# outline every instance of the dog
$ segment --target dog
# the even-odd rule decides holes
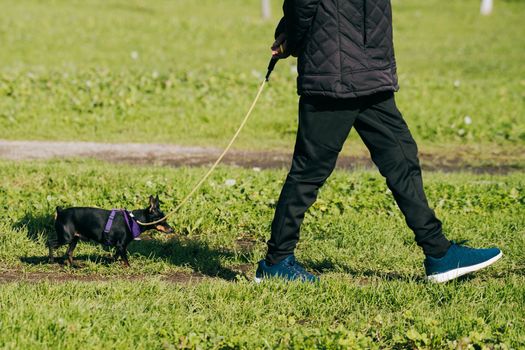
[[[66,262],[73,266],[73,252],[79,240],[86,241],[94,241],[116,249],[114,257],[116,262],[120,256],[125,267],[130,266],[127,256],[127,246],[143,232],[152,229],[168,234],[174,232],[165,219],[158,224],[145,226],[138,225],[137,221],[146,223],[160,220],[165,216],[159,206],[158,194],[156,197],[150,196],[149,201],[149,206],[145,209],[129,211],[121,209],[117,210],[108,210],[88,207],[56,208],[55,223],[56,239],[49,239],[47,244],[49,249],[49,263],[54,262],[54,250],[61,246],[69,244],[66,254]]]

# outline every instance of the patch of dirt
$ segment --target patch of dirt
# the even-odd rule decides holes
[[[240,251],[245,252],[249,252],[253,251],[254,248],[257,243],[258,242],[254,239],[249,237],[239,237],[235,242]]]
[[[173,272],[173,273],[158,275],[146,275],[142,274],[132,275],[108,276],[93,274],[85,275],[60,271],[54,272],[26,272],[19,270],[0,271],[0,284],[20,282],[41,282],[46,281],[59,283],[72,281],[89,282],[103,282],[119,280],[124,281],[142,281],[154,277],[160,276],[160,280],[172,283],[181,284],[186,284],[197,283],[210,278],[198,273]]]
[[[190,273],[178,272],[173,272],[175,273],[163,274],[161,280],[173,283],[180,284],[196,283],[210,278],[198,273],[194,272]]]
[[[253,264],[242,264],[232,267],[232,269],[233,271],[238,273],[242,276],[247,279],[251,279],[250,277],[250,273],[251,273],[254,266]]]
[[[49,159],[56,158],[92,158],[105,161],[144,165],[151,164],[176,167],[181,166],[202,166],[212,164],[221,153],[222,149],[201,147],[187,147],[174,145],[152,144],[110,144],[90,142],[27,141],[14,141],[0,140],[0,158],[15,160]],[[486,165],[476,161],[476,156],[469,153],[470,149],[461,149],[455,154],[420,153],[420,159],[424,170],[449,172],[458,171],[470,171],[476,173],[487,173],[504,174],[518,170],[523,170],[522,163],[512,161],[494,165],[494,161]],[[275,168],[289,168],[291,161],[291,153],[281,152],[231,150],[222,161],[227,165],[258,169]],[[358,155],[343,155],[339,158],[337,166],[341,169],[371,168],[375,167],[366,153]]]

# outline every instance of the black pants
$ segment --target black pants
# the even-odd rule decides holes
[[[333,171],[339,153],[353,125],[370,151],[372,159],[383,176],[405,218],[408,225],[414,232],[417,244],[423,248],[425,254],[432,256],[442,256],[451,244],[442,233],[441,223],[429,207],[424,191],[416,144],[401,114],[395,104],[393,92],[383,92],[364,97],[348,99],[335,99],[323,97],[301,97],[299,105],[299,125],[291,169],[280,194],[271,228],[271,237],[268,243],[268,253],[266,259],[269,263],[275,264],[293,253],[299,238],[300,227],[307,209],[315,202],[319,189]]]

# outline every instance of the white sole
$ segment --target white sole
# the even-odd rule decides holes
[[[499,260],[503,256],[502,251],[498,255],[482,263],[466,267],[459,268],[448,271],[443,273],[435,274],[428,276],[427,275],[427,279],[432,282],[439,283],[443,283],[457,278],[464,275],[477,271],[486,267],[494,263]]]
[[[263,281],[263,278],[261,278],[255,277],[254,279],[255,283],[259,284],[260,283]]]

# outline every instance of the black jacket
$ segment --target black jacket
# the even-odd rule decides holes
[[[284,16],[276,30],[276,37],[284,31],[287,36],[288,50],[298,57],[298,73],[297,88],[300,95],[319,95],[337,98],[347,98],[367,95],[382,91],[396,91],[398,87],[392,35],[392,17],[390,0],[285,0],[283,6]]]

